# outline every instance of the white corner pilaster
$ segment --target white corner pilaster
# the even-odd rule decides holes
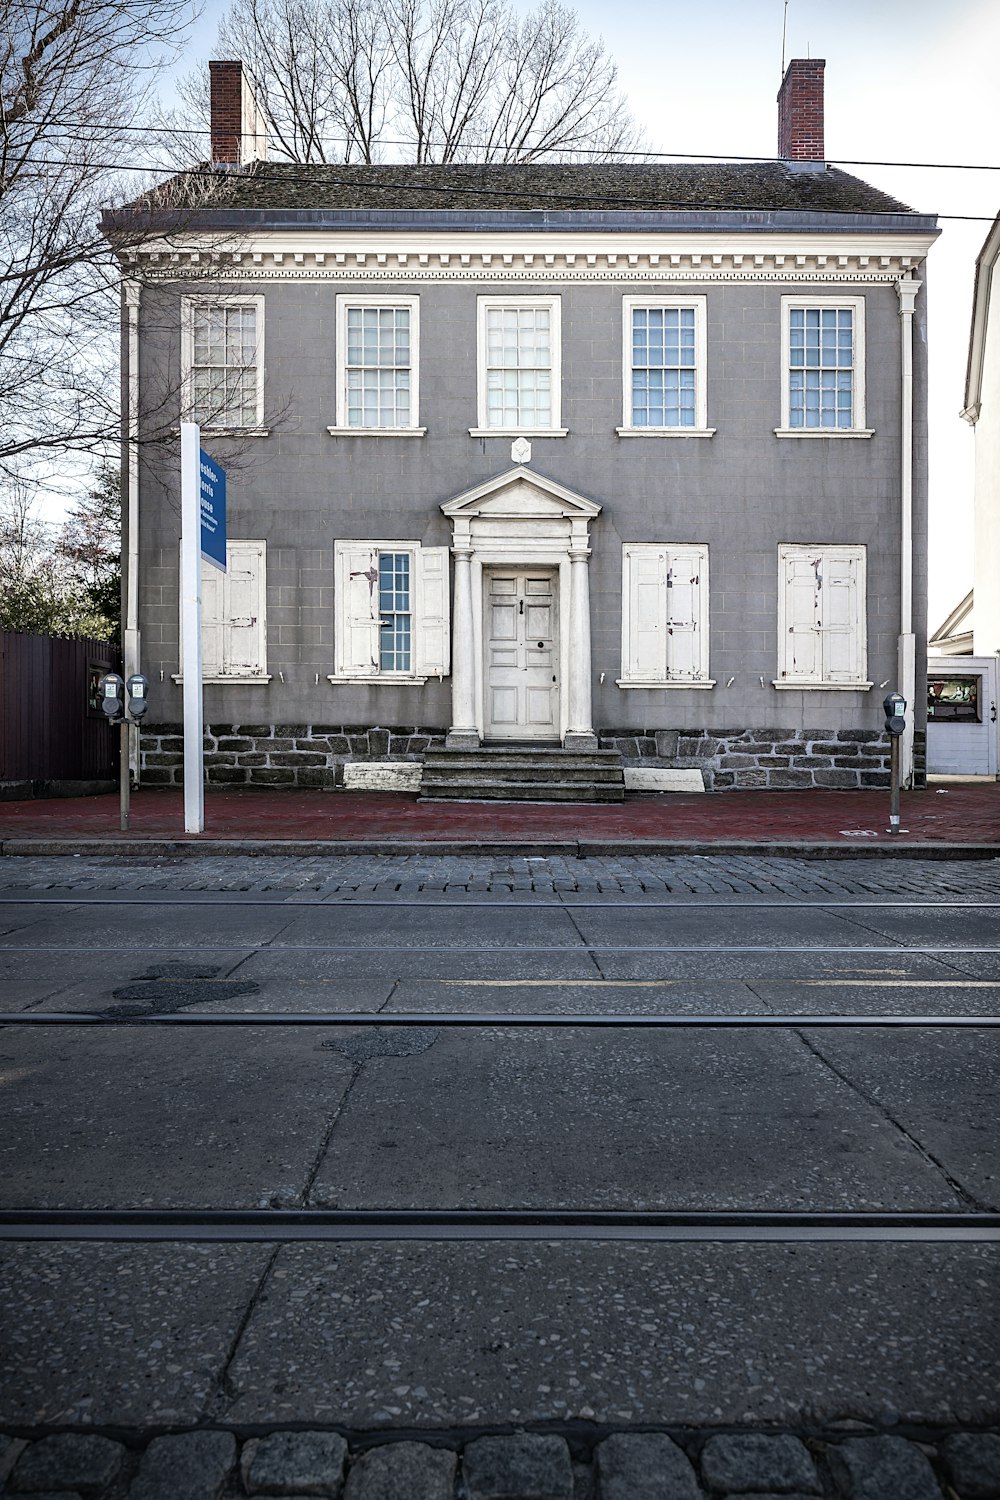
[[[901,785],[912,788],[914,773],[915,665],[915,643],[912,620],[913,558],[912,512],[913,508],[913,319],[915,303],[923,282],[912,276],[903,276],[896,283],[901,323],[901,437],[900,460],[900,622],[897,654],[898,690],[907,701],[906,726],[900,745],[900,763]]]
[[[475,715],[475,640],[473,610],[472,575],[473,550],[471,546],[458,546],[453,548],[455,563],[455,581],[452,662],[452,724],[445,741],[447,748],[462,749],[478,748],[480,741]]]
[[[597,749],[597,739],[592,725],[591,660],[591,632],[589,578],[590,549],[576,537],[568,553],[571,566],[570,589],[570,613],[571,647],[569,659],[568,706],[568,724],[563,743],[566,748],[583,749]]]

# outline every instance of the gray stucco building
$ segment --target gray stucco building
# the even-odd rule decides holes
[[[926,521],[926,327],[923,265],[937,225],[821,159],[822,62],[792,62],[779,98],[784,161],[762,164],[307,167],[247,161],[246,128],[214,118],[216,166],[106,224],[129,268],[124,310],[127,398],[127,671],[141,665],[153,685],[141,776],[150,785],[181,780],[177,443],[150,441],[185,418],[202,422],[202,444],[229,469],[229,571],[205,570],[203,637],[209,780],[332,787],[353,759],[417,759],[429,745],[531,744],[620,749],[627,761],[702,768],[709,786],[866,786],[885,780],[881,690],[898,685],[911,704],[903,768],[921,774]]]

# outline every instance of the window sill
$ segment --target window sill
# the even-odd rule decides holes
[[[422,438],[426,433],[426,427],[365,427],[327,426],[327,432],[333,436],[391,438]]]
[[[615,429],[618,438],[697,438],[711,439],[715,434],[716,429],[696,427],[620,427]]]
[[[568,429],[520,427],[502,428],[492,428],[477,427],[469,429],[469,436],[477,438],[514,438],[518,437],[539,438],[565,438],[570,433]]]
[[[781,428],[774,429],[774,435],[779,438],[834,439],[869,439],[875,435],[874,429],[840,429],[808,428]]]
[[[269,683],[272,679],[271,674],[249,674],[243,675],[229,674],[225,675],[215,674],[204,674],[202,678],[203,684],[219,684],[252,685]],[[183,684],[184,679],[182,673],[175,673],[170,675],[172,681],[177,684]]]
[[[425,676],[395,676],[389,673],[368,675],[345,675],[327,674],[327,681],[335,685],[367,685],[390,686],[424,686],[430,679]]]
[[[772,686],[778,690],[841,692],[861,692],[868,691],[874,686],[874,682],[838,683],[809,680],[795,680],[782,679],[772,681]]]
[[[621,689],[663,690],[674,689],[691,689],[702,690],[715,688],[716,680],[709,679],[687,680],[673,680],[651,679],[647,680],[625,679],[618,679],[615,684]]]
[[[270,429],[262,426],[237,427],[233,426],[211,426],[205,425],[200,428],[201,433],[207,437],[265,438],[270,437]]]

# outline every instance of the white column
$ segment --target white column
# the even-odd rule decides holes
[[[897,648],[897,689],[907,701],[906,726],[900,745],[900,766],[901,782],[904,787],[912,787],[914,770],[915,660],[915,639],[913,633],[912,610],[913,545],[912,532],[913,482],[913,317],[916,297],[922,285],[921,281],[912,277],[904,277],[896,282],[901,322],[901,439],[900,462],[901,505],[900,520],[900,624]]]
[[[568,726],[564,741],[565,748],[596,749],[597,743],[592,724],[591,664],[591,632],[589,586],[589,564],[590,552],[588,548],[573,547],[569,551],[571,566],[570,589],[570,635],[568,702]]]
[[[475,685],[474,630],[472,590],[472,548],[458,547],[453,549],[455,561],[455,585],[452,656],[452,725],[446,738],[446,747],[459,749],[478,748],[480,741],[475,719]]]

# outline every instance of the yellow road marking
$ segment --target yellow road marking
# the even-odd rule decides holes
[[[1000,981],[950,980],[915,980],[889,979],[881,982],[881,987],[926,988],[1000,988]],[[801,983],[809,986],[832,987],[865,986],[872,987],[872,980],[842,979],[837,980],[819,979],[797,981],[786,981],[790,983]]]

